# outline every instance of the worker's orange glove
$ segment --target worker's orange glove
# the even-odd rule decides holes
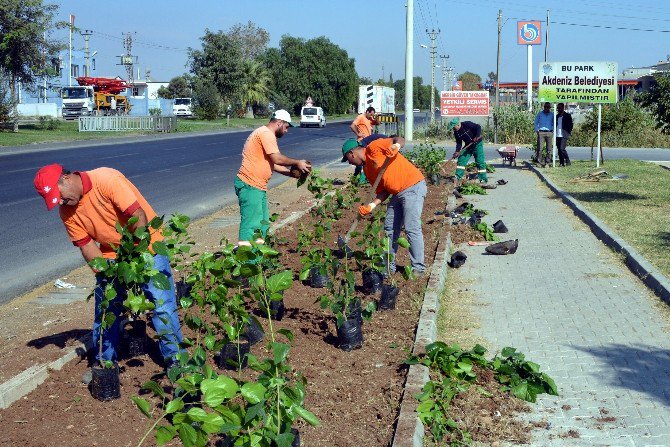
[[[361,205],[359,208],[359,216],[364,217],[368,215],[373,211],[376,206],[377,205],[373,202],[366,205]]]

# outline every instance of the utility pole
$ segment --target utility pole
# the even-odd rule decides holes
[[[501,45],[502,16],[502,10],[499,10],[498,17],[498,31],[497,54],[496,74],[495,85],[495,99],[494,122],[494,144],[497,144],[497,135],[498,125],[497,114],[499,111],[499,71],[500,67]]]
[[[547,10],[546,26],[545,35],[545,50],[544,61],[547,62],[548,57],[549,37],[549,32],[550,14],[550,10]]]
[[[407,0],[406,23],[406,49],[405,72],[405,138],[408,142],[413,140],[413,126],[414,122],[413,107],[413,32],[414,34],[413,19],[414,12],[413,0]]]
[[[89,30],[84,30],[80,32],[84,39],[84,43],[85,43],[84,47],[86,64],[85,66],[84,75],[85,77],[89,77],[91,68],[90,54],[89,41],[91,35],[92,35],[93,31]]]
[[[435,97],[434,93],[435,89],[435,76],[434,72],[435,68],[435,60],[437,52],[436,49],[436,39],[440,32],[440,30],[435,31],[435,28],[430,31],[426,30],[427,34],[431,40],[431,47],[430,51],[431,57],[431,88],[430,111],[430,120],[431,124],[435,122]]]
[[[453,89],[453,69],[452,67],[448,67],[447,69],[447,73],[449,82],[449,89],[447,90],[452,91]]]
[[[442,91],[446,91],[447,71],[447,60],[449,57],[449,55],[439,55],[442,60],[443,83],[443,86]]]

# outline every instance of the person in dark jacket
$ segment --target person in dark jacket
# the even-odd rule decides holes
[[[453,118],[448,125],[448,130],[453,130],[456,143],[456,149],[451,159],[457,158],[456,178],[460,181],[463,177],[465,173],[467,163],[471,156],[474,156],[476,165],[478,170],[477,172],[478,178],[481,183],[487,183],[487,178],[486,165],[483,146],[481,126],[470,121],[466,121],[460,122],[459,118]]]
[[[565,112],[565,107],[564,103],[558,103],[557,108],[556,127],[557,131],[556,136],[556,142],[560,166],[570,165],[571,163],[566,149],[567,143],[573,128],[573,123],[571,114]]]

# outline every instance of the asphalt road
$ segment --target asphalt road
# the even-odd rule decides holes
[[[83,262],[80,253],[69,241],[56,209],[48,213],[42,199],[36,194],[32,182],[36,171],[45,164],[58,163],[71,170],[88,170],[103,166],[119,169],[136,185],[158,214],[169,215],[177,211],[195,218],[211,213],[235,201],[233,181],[241,160],[241,150],[250,130],[238,132],[181,138],[99,145],[92,143],[74,148],[32,151],[28,147],[25,152],[0,157],[4,172],[0,179],[0,303],[8,301],[20,294],[46,281],[55,279]],[[348,123],[332,123],[323,128],[292,128],[279,142],[282,152],[289,157],[309,159],[316,166],[337,160],[343,139],[352,136]],[[275,174],[270,185],[275,185],[288,178]]]
[[[239,166],[243,144],[250,131],[244,131],[173,138],[151,138],[138,141],[126,140],[115,145],[109,141],[94,143],[57,144],[6,150],[4,155],[0,155],[3,171],[0,181],[0,304],[47,281],[57,278],[83,262],[78,251],[69,241],[55,209],[48,213],[41,198],[36,194],[32,182],[35,172],[42,166],[57,162],[71,170],[87,170],[103,166],[119,169],[134,182],[159,214],[169,215],[177,211],[195,218],[211,213],[236,201],[232,181]],[[292,129],[279,141],[282,152],[291,157],[308,159],[317,166],[338,160],[342,141],[352,136],[348,122],[328,124],[326,128]],[[605,159],[634,158],[646,160],[670,161],[670,149],[605,149]],[[572,159],[590,159],[590,148],[568,148]],[[486,145],[486,159],[498,158],[497,146]],[[272,186],[286,180],[285,176],[275,175],[271,182]],[[524,148],[519,155],[519,159],[528,159],[532,153]],[[424,114],[415,118],[417,126],[427,118]]]

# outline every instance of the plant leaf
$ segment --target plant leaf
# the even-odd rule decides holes
[[[149,402],[144,399],[139,397],[140,396],[133,396],[132,399],[138,408],[143,414],[149,418],[151,418],[151,408]]]
[[[162,387],[156,382],[152,380],[146,382],[142,385],[140,389],[149,391],[153,392],[156,396],[163,398],[165,397],[165,393]]]
[[[272,275],[267,281],[267,288],[269,292],[274,293],[278,293],[282,291],[286,290],[290,288],[292,284],[293,272],[290,270],[285,270],[285,271]]]
[[[204,395],[204,400],[207,405],[213,408],[219,406],[225,399],[229,399],[235,396],[239,389],[239,387],[236,381],[228,377],[222,375],[214,379],[206,379],[201,382],[200,388]]]
[[[169,414],[174,413],[180,410],[184,407],[184,403],[182,399],[178,398],[169,402],[166,407],[166,413]]]
[[[301,417],[308,423],[313,426],[317,426],[321,424],[319,420],[313,413],[301,406],[297,406],[295,407],[294,408],[295,412]]]
[[[177,431],[175,427],[170,425],[166,426],[162,425],[157,428],[155,434],[156,441],[158,446],[162,446],[173,439],[177,435]]]
[[[253,382],[246,382],[241,388],[241,394],[248,402],[252,404],[256,404],[264,400],[266,389],[262,384]]]
[[[277,364],[283,362],[287,357],[290,350],[290,345],[283,343],[273,342],[275,343],[271,343],[273,353],[274,357],[274,362]]]
[[[398,245],[402,247],[403,248],[408,249],[410,246],[410,244],[408,240],[404,237],[399,237],[397,241]]]
[[[152,281],[156,288],[162,290],[170,290],[172,283],[167,277],[166,275],[160,272],[158,272],[152,277]]]

